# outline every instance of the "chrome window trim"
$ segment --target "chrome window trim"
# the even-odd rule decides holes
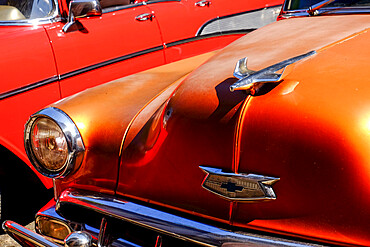
[[[79,166],[82,162],[83,156],[84,156],[85,148],[82,138],[79,131],[77,127],[73,121],[66,113],[61,110],[57,108],[52,107],[48,107],[32,115],[25,125],[24,138],[24,143],[26,152],[32,164],[36,169],[38,171],[45,176],[52,178],[57,178],[64,177]],[[32,150],[30,137],[33,124],[38,118],[44,118],[42,117],[48,118],[54,121],[61,129],[66,139],[69,153],[67,159],[65,163],[59,170],[55,171],[50,171],[46,169],[39,163],[34,154]]]
[[[319,10],[317,15],[324,15],[322,14],[329,15],[336,15],[341,14],[339,15],[350,14],[369,14],[370,12],[370,6],[365,6],[367,7],[335,7],[323,8]],[[296,17],[308,17],[310,16],[306,9],[293,10],[291,11],[284,10],[285,6],[284,7],[281,13],[281,16],[285,18]]]
[[[55,8],[53,13],[48,17],[43,18],[27,19],[23,20],[5,21],[0,21],[0,26],[35,26],[44,24],[48,24],[61,21],[62,19],[60,15],[60,11],[59,7],[58,0],[54,0],[53,3],[54,1]]]

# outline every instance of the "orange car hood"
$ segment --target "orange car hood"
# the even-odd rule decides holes
[[[219,83],[227,81],[229,84],[235,81],[227,79],[233,78],[233,71],[238,60],[248,56],[248,68],[254,70],[259,70],[282,61],[308,52],[314,50],[318,52],[322,49],[326,48],[341,42],[367,30],[370,22],[370,16],[358,15],[352,15],[350,16],[326,16],[303,18],[290,19],[279,21],[259,29],[241,38],[227,47],[221,52],[210,60],[207,64],[202,66],[191,74],[182,84],[171,101],[176,110],[180,111],[189,116],[204,118],[209,117],[219,106],[220,102],[219,98],[220,94],[216,89]]]
[[[227,129],[221,131],[229,131],[229,135],[234,135],[234,152],[232,161],[222,164],[210,162],[203,164],[239,173],[251,173],[281,178],[274,187],[277,197],[277,201],[253,204],[240,203],[234,204],[230,222],[235,225],[291,234],[308,237],[319,237],[328,241],[347,241],[352,238],[351,244],[359,243],[368,245],[367,223],[370,217],[366,209],[370,206],[369,174],[370,130],[370,110],[369,64],[370,50],[368,45],[370,38],[369,26],[370,16],[348,15],[346,16],[327,16],[291,19],[280,21],[255,31],[236,41],[214,57],[206,64],[195,71],[182,83],[170,101],[169,105],[177,117],[177,126],[180,119],[193,119],[194,127],[198,127],[197,122],[206,121],[214,117],[216,113],[223,113],[219,121],[209,121],[207,129],[214,132],[214,136],[219,136],[219,143],[225,143],[225,150],[229,144],[225,135],[218,132],[221,121],[227,119],[234,112],[244,116],[237,132]],[[236,81],[232,74],[237,61],[248,56],[248,68],[257,71],[282,61],[315,50],[316,54],[295,64],[294,68],[280,84],[265,95],[248,98],[246,94],[244,103],[237,106],[231,102],[243,92],[229,92],[229,86]],[[353,217],[352,210],[356,207],[363,213]],[[338,207],[338,194],[345,204]],[[200,136],[193,145],[203,141],[204,136]],[[332,225],[336,225],[336,233],[331,232]],[[245,111],[241,113],[241,105],[245,106]],[[226,155],[219,151],[219,157]],[[239,125],[236,119],[233,124]]]
[[[315,118],[312,125],[297,125],[301,128],[320,126],[333,126],[333,121],[342,113],[330,114],[342,101],[349,103],[341,110],[350,111],[352,98],[336,98],[336,91],[345,94],[346,90],[343,86],[348,84],[327,83],[344,77],[347,82],[352,78],[343,60],[350,59],[355,55],[356,71],[358,78],[354,82],[364,86],[366,82],[361,82],[361,78],[369,78],[368,66],[369,48],[360,54],[369,39],[368,29],[370,17],[362,15],[324,16],[282,20],[259,29],[234,42],[189,75],[174,92],[164,112],[166,125],[155,145],[146,150],[141,150],[145,135],[129,144],[122,157],[120,180],[117,193],[184,211],[193,214],[244,227],[251,227],[250,220],[255,227],[276,229],[284,224],[277,226],[264,222],[263,219],[292,219],[290,232],[300,235],[307,235],[303,228],[299,228],[294,220],[304,212],[316,216],[322,213],[320,208],[307,203],[303,195],[294,189],[299,188],[318,200],[325,198],[325,193],[320,194],[318,188],[305,184],[294,184],[300,181],[295,174],[295,170],[284,167],[284,158],[289,157],[291,149],[283,151],[284,146],[269,138],[274,135],[282,139],[290,128],[283,122],[304,119],[306,111],[317,113],[326,124],[324,125]],[[205,175],[199,166],[208,166],[241,173],[251,173],[282,178],[274,186],[278,200],[261,204],[234,204],[227,200],[200,188]],[[242,91],[229,92],[229,86],[238,80],[232,76],[238,59],[248,57],[248,68],[256,71],[313,50],[318,54],[296,63],[294,69],[280,84],[265,95],[253,97],[249,97]],[[316,172],[321,170],[310,170],[311,166],[302,166],[302,170],[293,159],[288,163],[304,177],[306,171]],[[280,160],[266,154],[264,147],[276,147],[274,155],[283,154]],[[303,94],[306,101],[286,115],[283,110],[298,104]],[[358,102],[363,103],[369,90],[363,90],[359,96]],[[328,166],[323,163],[326,172],[339,163],[331,163],[325,156]],[[312,107],[321,103],[327,107],[324,111],[315,111]],[[236,143],[236,126],[239,126],[240,143]],[[284,129],[273,128],[279,119]],[[267,134],[258,124],[265,126],[271,133]],[[363,150],[361,155],[364,159],[368,150]],[[241,114],[245,114],[244,122],[239,120]],[[363,138],[362,147],[370,140]],[[294,86],[297,81],[301,82],[295,91]],[[339,225],[344,225],[351,222],[344,220]],[[235,146],[239,146],[241,153],[236,152]],[[294,207],[298,201],[303,207]],[[331,84],[326,92],[325,83]],[[323,134],[320,140],[329,137]],[[313,207],[304,209],[305,204]],[[247,110],[243,112],[242,106],[246,106]],[[295,99],[294,92],[300,93]],[[324,79],[316,80],[311,79],[319,77]],[[326,180],[324,175],[318,179]],[[354,164],[346,161],[347,166]],[[368,158],[362,162],[370,162]],[[326,132],[332,134],[333,130]],[[301,143],[306,143],[304,138]],[[358,111],[357,116],[362,114]]]

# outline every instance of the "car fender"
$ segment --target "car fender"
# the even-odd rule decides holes
[[[64,188],[63,184],[73,183],[78,187],[79,183],[84,188],[91,183],[91,190],[103,190],[107,192],[113,193],[116,184],[119,160],[122,141],[128,128],[138,112],[147,105],[150,101],[175,82],[189,73],[196,67],[212,56],[215,51],[162,66],[129,76],[89,89],[51,105],[64,111],[74,122],[79,130],[86,148],[85,157],[80,169],[73,175],[65,178],[58,187],[61,192]],[[94,181],[86,182],[85,179],[90,179],[94,176]],[[93,171],[94,175],[90,175]]]

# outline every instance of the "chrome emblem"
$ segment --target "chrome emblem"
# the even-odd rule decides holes
[[[276,196],[274,191],[271,186],[280,179],[276,178],[253,174],[245,174],[226,173],[221,170],[222,169],[201,166],[199,167],[207,174],[202,184],[202,187],[213,193],[214,193],[224,198],[234,201],[250,201],[248,202],[258,201],[275,200]]]
[[[239,80],[230,86],[230,91],[232,92],[236,90],[245,90],[253,96],[265,83],[280,83],[286,76],[290,70],[286,68],[292,64],[315,54],[316,54],[316,51],[310,51],[310,52],[288,59],[258,71],[254,71],[249,69],[247,65],[248,58],[246,57],[238,61],[235,68],[234,72],[234,76]]]

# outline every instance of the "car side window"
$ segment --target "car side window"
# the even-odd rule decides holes
[[[33,19],[49,17],[54,11],[55,5],[53,0],[0,0],[0,21],[11,21],[18,20]]]

